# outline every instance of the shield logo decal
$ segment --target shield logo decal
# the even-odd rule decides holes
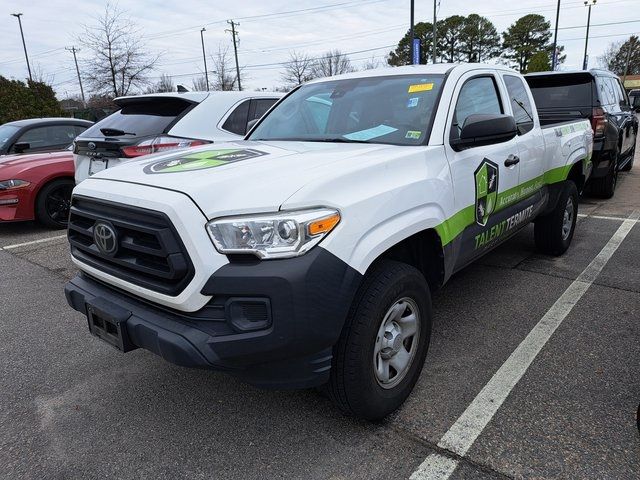
[[[495,210],[497,202],[498,186],[498,174],[499,170],[497,165],[489,160],[484,158],[475,172],[475,190],[476,194],[475,213],[475,219],[477,224],[481,226],[485,226],[490,216]]]

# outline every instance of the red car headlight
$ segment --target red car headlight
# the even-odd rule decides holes
[[[0,181],[0,191],[12,190],[15,189],[28,187],[30,184],[30,182],[18,179],[9,179],[11,180]]]

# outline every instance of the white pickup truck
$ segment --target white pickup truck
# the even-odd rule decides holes
[[[367,71],[312,81],[292,91],[256,124],[245,140],[156,155],[98,173],[74,188],[68,234],[73,260],[81,271],[65,288],[68,304],[88,317],[90,332],[123,351],[142,347],[182,366],[223,370],[260,386],[299,388],[321,386],[342,410],[367,419],[380,419],[401,405],[418,379],[428,349],[432,318],[430,292],[442,286],[452,275],[533,221],[537,248],[556,256],[568,249],[575,229],[579,192],[591,172],[592,132],[588,121],[574,121],[541,128],[530,91],[520,74],[506,68],[479,64],[442,64]]]

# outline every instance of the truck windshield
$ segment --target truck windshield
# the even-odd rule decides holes
[[[283,100],[255,129],[247,139],[254,140],[306,141],[352,143],[378,143],[400,145],[416,145],[423,144],[432,124],[435,104],[444,80],[444,75],[405,75],[401,76],[384,76],[327,81],[304,85]]]

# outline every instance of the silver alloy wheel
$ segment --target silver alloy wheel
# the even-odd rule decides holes
[[[395,302],[388,310],[383,318],[377,334],[373,355],[373,363],[374,375],[378,383],[382,388],[389,389],[393,388],[399,384],[408,372],[415,357],[418,348],[421,322],[419,311],[415,301],[407,297],[403,297]]]
[[[569,196],[566,205],[564,213],[562,229],[562,238],[564,242],[568,239],[572,229],[574,217],[574,205],[573,200],[571,196]]]

